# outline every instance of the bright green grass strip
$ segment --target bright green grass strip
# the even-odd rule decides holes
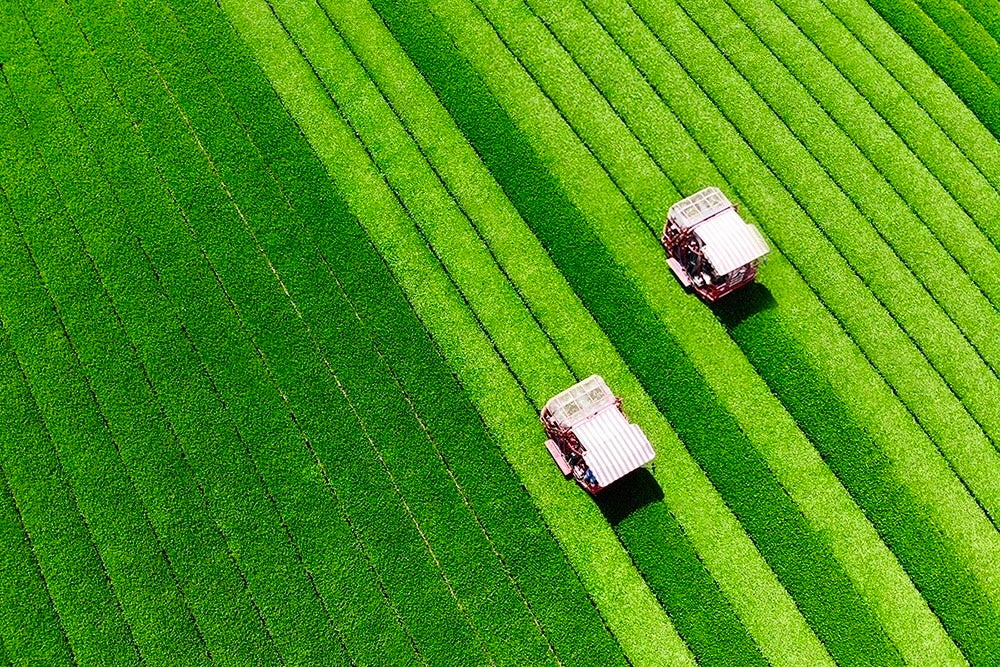
[[[801,39],[801,33],[812,41],[835,68],[903,139],[925,165],[941,182],[990,238],[1000,239],[1000,195],[990,178],[945,131],[929,113],[833,14],[819,0],[777,0],[780,10],[774,11],[772,2],[749,5],[740,1],[740,12],[746,20],[759,15],[757,34],[774,48],[787,66],[795,68],[798,57],[816,59]],[[808,86],[824,84],[801,76],[799,80]],[[837,86],[838,76],[831,72],[829,80]],[[988,143],[997,144],[990,137]]]
[[[733,610],[732,606],[697,555],[682,528],[665,503],[659,501],[660,487],[644,473],[638,473],[608,490],[598,502],[646,580],[657,595],[701,664],[742,666],[769,664]]]
[[[656,443],[659,464],[655,472],[665,498],[715,579],[770,660],[777,664],[820,664],[827,656],[767,566],[707,480],[583,306],[530,231],[403,52],[368,8],[343,11],[328,4],[336,21],[381,88],[437,170],[460,206],[470,215],[494,255],[569,364],[581,374],[600,372],[625,399],[628,411]],[[523,378],[520,368],[538,366],[533,353],[506,347],[504,360]],[[633,524],[645,539],[656,540],[653,523],[673,521],[666,513],[649,522]],[[524,387],[538,404],[551,396],[550,386]],[[483,397],[484,413],[491,398]]]
[[[941,569],[940,554],[918,546],[912,549],[903,548],[911,535],[919,535],[929,513],[927,500],[915,493],[912,486],[905,487],[899,482],[901,466],[920,467],[929,459],[940,459],[925,434],[833,317],[815,297],[814,293],[781,255],[775,253],[769,260],[764,283],[775,299],[774,304],[791,347],[804,349],[809,363],[802,366],[806,378],[815,373],[814,389],[831,386],[835,395],[790,394],[777,382],[771,388],[795,413],[796,417],[830,464],[838,463],[837,472],[878,528],[914,579],[927,578],[922,573]],[[893,468],[882,479],[890,497],[905,500],[904,489],[912,496],[909,508],[901,503],[891,507],[878,498],[854,489],[856,483],[873,489],[873,480],[851,477],[854,470],[867,470],[868,462],[849,459],[856,451],[837,451],[838,439],[824,440],[829,434],[810,422],[812,404],[836,399],[845,411],[832,423],[851,422],[859,424],[877,452],[872,457],[891,456]],[[886,615],[904,635],[900,649],[907,663],[929,666],[966,664],[965,659],[923,597],[914,594],[915,601],[907,603],[909,612],[901,618]],[[932,582],[931,588],[953,579],[948,575]],[[968,574],[959,567],[959,579],[966,579]],[[954,554],[948,568],[954,568],[958,558]],[[960,484],[953,483],[958,494],[962,492]],[[938,528],[932,525],[931,532],[939,536]],[[979,595],[978,588],[972,587],[972,595]]]
[[[492,392],[494,399],[487,423],[505,422],[522,435],[516,439],[502,438],[504,449],[532,494],[548,500],[541,505],[546,516],[611,627],[632,659],[647,664],[690,664],[689,657],[647,588],[641,582],[611,531],[601,527],[600,516],[593,504],[563,485],[550,485],[552,468],[540,448],[524,449],[523,444],[538,438],[537,417],[484,338],[472,336],[460,341],[443,339],[446,356],[460,355],[475,361],[465,382]],[[226,5],[231,18],[256,53],[283,100],[300,123],[324,163],[345,187],[345,196],[362,218],[378,219],[388,211],[392,217],[402,214],[370,166],[359,168],[367,160],[330,107],[316,102],[325,96],[310,72],[270,17],[267,6],[249,5]],[[442,322],[476,327],[462,301],[431,274],[428,281],[418,269],[404,268],[399,275],[419,312],[435,321],[434,330],[448,329]],[[411,261],[406,254],[392,248],[391,238],[381,240],[385,257],[399,270]]]
[[[625,34],[639,37],[636,48],[643,67],[657,87],[658,92],[676,108],[680,108],[686,124],[704,127],[711,140],[704,140],[701,145],[715,155],[716,163],[729,172],[738,164],[742,170],[747,159],[752,163],[756,160],[741,138],[732,136],[732,128],[725,122],[710,122],[719,115],[714,106],[675,63],[671,66],[668,52],[640,25],[630,25]],[[995,532],[988,529],[981,512],[970,501],[950,472],[942,469],[941,461],[935,457],[918,466],[932,471],[937,480],[932,486],[922,480],[911,487],[912,492],[922,495],[930,493],[945,514],[942,526],[950,529],[961,511],[970,530],[977,530],[980,536],[971,544],[965,531],[955,534],[956,543],[962,545],[962,550],[973,555],[973,562],[980,562],[981,555],[975,555],[977,549],[989,550],[989,541],[995,538]],[[783,248],[790,247],[807,254],[813,262],[818,257],[826,262],[828,256],[817,256],[815,249],[817,240],[823,243],[795,203],[781,189],[772,187],[774,176],[760,164],[754,180],[766,182],[767,195],[763,213],[758,209],[759,219],[767,221],[768,228]],[[625,165],[618,163],[617,156],[623,152],[621,147],[635,141],[627,138],[608,143],[598,133],[588,132],[585,136],[614,169],[615,177],[626,180],[642,161],[634,159]],[[604,109],[600,98],[595,102],[588,100],[593,94],[586,95],[587,84],[578,85],[576,91],[553,87],[562,97],[562,107],[585,123]],[[825,277],[813,282],[822,293],[843,289],[839,282]],[[887,351],[899,355],[909,350],[920,360],[919,356],[900,331],[899,344]],[[601,13],[613,15],[605,23],[621,20],[627,23],[630,15],[605,6]],[[659,163],[668,165],[675,152],[669,150],[669,144],[660,145]],[[617,106],[626,110],[632,123],[643,116],[631,111],[628,103],[619,102]],[[993,579],[989,570],[981,568],[977,571],[985,583]],[[644,192],[636,192],[630,187],[629,192],[633,201],[639,202]],[[854,317],[850,311],[858,309],[856,305],[838,313],[840,317]],[[951,396],[938,378],[937,384],[945,397]],[[617,80],[622,77],[620,72],[617,77],[604,75],[605,80]],[[728,144],[727,150],[718,145],[723,137]],[[871,322],[855,328],[864,331],[871,326]],[[883,312],[881,322],[894,326],[886,317]],[[576,44],[594,42],[593,35],[590,40],[577,40]],[[857,277],[848,271],[845,277],[857,281]],[[654,173],[646,160],[646,173]],[[644,266],[654,266],[652,256]],[[857,290],[849,290],[855,299],[858,295]],[[774,225],[780,219],[787,227]],[[611,120],[606,125],[609,129],[616,121]],[[639,23],[631,13],[631,23]],[[670,118],[660,114],[661,122]],[[836,255],[829,258],[836,265]],[[958,487],[958,494],[948,490]],[[696,354],[700,348],[695,347],[691,353]],[[555,60],[555,54],[550,54],[549,60]],[[564,66],[559,70],[564,73],[568,68]],[[584,108],[587,114],[578,114]],[[650,215],[649,225],[654,224]],[[866,320],[872,317],[867,312]]]
[[[910,488],[916,495],[926,497],[927,492],[931,490],[934,504],[953,504],[955,499],[967,497],[954,478],[926,442],[913,441],[912,424],[906,415],[899,416],[899,405],[893,408],[898,430],[895,434],[892,429],[884,429],[881,442],[895,452],[893,457],[900,461],[906,461],[905,465],[897,470],[908,476],[917,470],[924,474],[933,471],[933,475],[938,481],[930,486],[924,481],[914,484]],[[923,603],[914,601],[914,612],[898,618],[898,601],[886,600],[884,603],[892,605],[883,613],[893,620],[893,626],[901,644],[914,649],[916,655],[926,654],[926,649],[920,648],[928,638],[937,635],[938,645],[946,655],[952,648],[932,617],[928,618],[927,610]],[[695,162],[698,150],[696,146],[685,147],[684,143],[690,144],[690,139],[684,141],[682,136],[677,138],[683,148],[675,148],[661,160],[661,164],[669,165],[670,169],[676,173],[675,178],[686,179],[685,173]],[[720,162],[726,165],[726,170],[739,176],[738,181],[746,180],[739,174],[749,165],[744,165],[746,158],[735,159],[747,148],[731,137],[725,140],[726,146],[719,145]],[[641,91],[622,89],[612,84],[628,80],[627,71],[618,71],[595,74],[606,83],[612,82],[608,89],[614,91],[614,96],[620,99],[629,100],[642,99]],[[705,105],[701,104],[673,80],[669,85],[664,85],[664,90],[677,88],[677,93],[671,101],[672,106],[675,98],[687,102],[690,109],[689,119],[694,118],[703,124],[705,117]],[[756,211],[760,220],[776,219],[779,213],[783,219],[794,210],[794,202],[788,201],[789,206],[784,205],[774,206],[775,193],[766,193],[762,205],[763,210]],[[660,113],[653,123],[636,123],[640,131],[652,144],[656,144],[656,128],[669,127],[677,122]],[[910,643],[913,636],[912,629],[914,618],[922,617],[919,643]],[[595,53],[601,53],[600,62],[609,62],[613,48],[606,45],[596,47]],[[706,130],[705,136],[711,136],[717,145],[727,135],[718,131],[725,127]],[[641,33],[617,15],[612,21],[620,21],[623,25],[623,33],[630,35],[636,35]],[[688,167],[677,165],[676,161],[668,158],[679,153],[690,156]],[[600,43],[599,36],[590,35],[585,39],[577,40],[576,45],[584,44],[595,45]],[[830,342],[821,338],[815,338],[817,353],[822,353]],[[759,190],[760,180],[759,175],[750,178],[748,189]],[[705,182],[701,177],[696,177],[689,187],[693,190]],[[832,377],[841,377],[845,371],[835,363]],[[863,405],[864,401],[858,408],[857,414],[868,414],[870,407]],[[709,170],[707,175],[709,182],[718,182],[718,177],[713,178],[711,174],[715,169],[708,165]],[[864,369],[857,382],[871,382],[861,378],[871,374],[870,369]],[[646,114],[632,112],[629,120],[643,119]],[[790,237],[801,245],[804,236],[797,235]],[[831,282],[828,278],[823,278],[816,283],[821,286]],[[911,451],[900,451],[900,445],[916,448]],[[845,391],[851,392],[851,381],[846,381]],[[581,100],[577,99],[574,103],[577,107],[583,106]],[[621,144],[617,143],[614,154],[619,153]],[[657,64],[665,61],[657,54]],[[881,596],[879,591],[872,591],[876,598]],[[628,104],[619,106],[628,112]],[[908,433],[906,438],[899,437],[902,432]],[[788,243],[787,237],[782,238],[783,244]],[[960,561],[956,563],[959,569],[963,567]],[[921,607],[925,607],[921,613],[916,610]],[[643,54],[653,55],[647,50]],[[954,488],[958,493],[947,489]],[[657,108],[652,104],[653,111]],[[664,147],[670,143],[663,143]],[[856,378],[858,371],[854,371]],[[909,566],[914,567],[912,561]]]
[[[908,267],[922,279],[994,368],[999,365],[995,336],[983,331],[1000,329],[1000,317],[992,304],[1000,303],[1000,255],[959,203],[867,101],[773,4],[727,0],[685,0],[684,4],[718,46],[768,103],[787,121],[797,136],[880,228]],[[948,168],[949,181],[967,179],[1000,200],[1000,195],[975,172]],[[926,117],[919,130],[920,137],[938,128]],[[998,212],[991,211],[987,223],[997,220]]]
[[[657,169],[667,170],[674,182],[686,183],[688,192],[721,180],[716,171],[700,154],[701,149],[693,142],[632,63],[586,13],[570,5],[546,13],[554,30],[572,49],[577,60],[628,125],[634,136],[619,128],[613,137],[609,134],[621,122],[608,111],[602,99],[577,87],[550,85],[549,89],[594,148],[606,157],[632,200],[645,213],[649,226],[658,228],[658,217],[666,210],[662,193],[673,187]],[[884,311],[878,318],[859,314],[850,329],[853,336],[877,323],[898,331],[891,341],[880,335],[859,341],[932,435],[962,476],[992,508],[1000,491],[997,477],[990,472],[995,451],[977,423]],[[621,41],[638,54],[638,66],[643,67],[665,101],[685,115],[685,124],[706,127],[705,132],[714,138],[703,142],[733,183],[735,167],[745,161],[734,156],[749,154],[750,162],[758,162],[740,137],[733,141],[730,127],[725,148],[720,143],[719,132],[726,132],[728,126],[680,68],[667,66],[669,56],[629,10],[605,6],[597,8],[606,24],[633,23],[619,34]],[[756,166],[755,173],[740,179],[755,190],[767,190],[757,217],[787,252],[816,261],[816,229],[763,165]],[[842,288],[845,278],[814,280],[821,294]],[[845,292],[856,302],[858,293],[852,287]],[[623,165],[619,159],[623,152],[633,158]],[[655,161],[641,159],[641,150],[647,151]],[[860,283],[847,266],[847,279]],[[740,184],[744,201],[753,201]],[[567,72],[573,65],[563,64],[558,71]],[[848,321],[852,312],[859,306],[847,307]],[[676,160],[678,153],[687,156],[683,161]],[[818,244],[830,248],[821,236]],[[558,51],[548,59],[557,60]],[[633,146],[638,138],[642,148]],[[844,308],[837,315],[844,319]],[[621,146],[634,147],[624,152]]]
[[[962,49],[912,0],[872,0],[871,4],[879,13],[937,73],[968,106],[994,135],[1000,138],[1000,86],[983,73]]]
[[[0,637],[3,641],[4,657],[7,661],[14,660],[19,664],[61,665],[73,663],[73,657],[64,628],[55,607],[37,559],[33,543],[22,518],[22,512],[12,494],[5,471],[0,467],[0,546],[0,622]],[[12,359],[8,359],[0,367],[0,371],[16,377],[18,372],[13,366]],[[0,356],[13,357],[5,335],[0,338]],[[2,393],[4,403],[21,399],[12,393]]]
[[[801,439],[790,431],[781,437],[763,437],[757,441],[775,456],[784,451],[788,461],[795,460],[798,470],[804,462],[810,462],[808,492],[803,487],[796,495],[798,502],[832,535],[839,535],[830,543],[837,549],[838,559],[851,564],[854,580],[864,586],[867,598],[877,602],[880,613],[904,644],[919,626],[921,635],[940,633],[912,585],[868,524],[863,521],[830,474],[810,449],[797,446]],[[673,281],[662,278],[662,256],[657,243],[640,231],[622,235],[622,221],[631,217],[613,197],[595,195],[607,192],[607,181],[589,180],[576,172],[578,165],[564,158],[579,154],[579,145],[563,131],[560,121],[540,112],[546,105],[521,88],[504,96],[519,113],[522,122],[536,137],[543,137],[556,146],[550,154],[549,164],[573,182],[570,193],[588,193],[578,198],[578,205],[590,209],[592,218],[603,222],[605,239],[610,239],[620,257],[628,257],[622,246],[634,249],[635,243],[652,245],[647,259],[638,263],[626,261],[634,271],[643,276],[645,285],[658,285],[646,291],[646,298],[655,304],[677,287]],[[743,428],[759,436],[762,423],[751,414],[760,414],[761,407],[770,404],[769,394],[763,392],[753,403],[753,409],[731,394],[737,388],[744,392],[755,383],[751,376],[741,376],[739,381],[731,380],[733,364],[724,371],[716,366],[718,357],[730,354],[718,348],[719,339],[711,335],[696,335],[687,352],[700,360],[701,366],[716,378],[718,390],[729,397],[730,404],[742,418]],[[692,330],[701,327],[702,310],[697,307],[685,309],[680,335],[691,343]],[[451,35],[473,52],[491,43],[492,38],[480,32],[466,36],[460,28]],[[504,76],[492,78],[492,82],[500,91],[524,77],[508,65]],[[776,470],[795,488],[797,475],[780,465]],[[782,413],[769,411],[768,424],[772,427],[785,423]],[[505,60],[494,53],[483,57],[493,66]],[[822,508],[815,504],[819,488],[824,488]],[[838,518],[832,522],[825,519],[835,506]],[[861,544],[870,556],[859,559]],[[793,444],[795,453],[784,448]],[[827,480],[818,486],[817,480]]]
[[[477,630],[478,641],[488,644],[492,658],[502,664],[543,663],[548,650],[530,614],[508,581],[457,488],[399,392],[388,393],[394,378],[375,360],[375,350],[364,348],[363,337],[347,328],[355,321],[347,303],[329,303],[337,291],[319,257],[297,241],[303,236],[294,228],[279,235],[281,220],[274,214],[287,204],[245,136],[238,136],[238,128],[227,122],[227,110],[215,99],[203,93],[204,83],[196,69],[184,67],[190,59],[168,61],[171,52],[188,52],[185,44],[171,44],[177,48],[161,50],[158,60],[167,72],[176,67],[177,74],[170,81],[182,104],[187,102],[187,116],[204,137],[205,149],[221,156],[216,162],[225,182],[287,286],[306,323],[301,333],[313,332],[330,357],[370,436],[380,448],[386,464],[430,544],[447,583]],[[257,319],[263,326],[254,333],[260,339],[268,335],[279,341],[294,338],[294,329],[281,330],[281,325],[266,317],[279,306],[272,300],[272,304],[261,304]],[[177,35],[176,29],[150,22],[151,33]],[[282,362],[275,351],[267,350],[272,367]],[[244,316],[250,323],[254,309],[244,308]],[[312,372],[324,373],[319,358]],[[360,365],[344,361],[372,359]],[[244,246],[243,254],[254,252],[250,246]]]
[[[990,613],[992,606],[976,588],[975,582],[969,573],[948,566],[956,559],[953,549],[927,516],[915,513],[913,498],[894,482],[891,463],[859,425],[853,421],[829,384],[810,361],[806,352],[791,336],[771,297],[763,287],[755,284],[741,303],[725,304],[719,311],[723,320],[729,323],[735,339],[747,353],[751,361],[818,447],[825,459],[869,515],[889,544],[905,563],[918,562],[923,566],[913,569],[915,581],[946,623],[960,647],[973,664],[989,664],[989,656],[996,653],[1000,617]]]
[[[835,18],[887,71],[956,144],[984,175],[995,188],[1000,188],[1000,142],[965,103],[931,67],[865,0],[820,0],[821,9],[833,14]],[[1000,237],[992,236],[995,243]]]
[[[1000,62],[997,58],[1000,46],[995,38],[956,0],[916,0],[919,6],[965,53],[976,65],[984,73],[995,83],[1000,85]]]
[[[562,363],[549,351],[550,360],[545,357],[547,345],[505,278],[494,268],[485,248],[473,251],[480,242],[429,169],[422,173],[412,170],[424,160],[369,83],[366,75],[340,43],[340,52],[329,49],[341,40],[335,32],[310,34],[310,26],[289,24],[295,35],[356,128],[375,154],[377,163],[415,217],[421,220],[429,239],[448,266],[449,275],[459,284],[472,285],[466,294],[490,331],[498,332],[494,339],[501,351],[519,347],[535,360],[533,372],[520,377],[529,388],[545,383],[552,394],[573,380],[558,369],[548,383],[538,373],[548,365],[561,370]],[[733,663],[751,661],[756,651],[675,522],[660,504],[656,505],[668,521],[648,520],[632,521],[633,532],[644,531],[658,548],[629,549],[648,580],[653,576],[660,585],[655,589],[673,616],[694,620],[691,624],[679,628],[686,637],[695,636],[702,640],[695,649],[708,660],[721,661],[710,652],[717,646],[731,652]],[[675,566],[670,574],[660,561],[666,555]],[[483,295],[488,295],[493,307],[483,304]],[[319,23],[326,24],[325,16],[318,14]]]
[[[429,27],[425,21],[405,23],[386,12],[387,21],[436,90],[521,213],[642,380],[646,388],[747,527],[820,636],[835,655],[850,655],[852,648],[836,640],[841,631],[873,650],[865,660],[891,658],[895,653],[872,616],[859,613],[866,608],[838,564],[809,530],[803,518],[729,414],[717,403],[695,368],[649,310],[642,307],[643,297],[625,277],[539,160],[524,136],[489,94],[457,51],[446,47],[447,38],[422,41],[415,37],[427,34]],[[822,563],[823,577],[813,577],[802,562]],[[681,405],[676,396],[690,397],[688,405]],[[754,500],[745,492],[754,488]],[[775,521],[784,525],[775,531]]]
[[[482,446],[491,437],[447,369],[388,271],[339,197],[331,197],[331,186],[323,169],[272,93],[250,98],[250,92],[269,85],[261,72],[250,64],[233,30],[209,3],[192,3],[178,8],[179,14],[191,13],[190,31],[202,34],[209,30],[212,38],[192,42],[215,71],[227,73],[219,82],[239,111],[254,112],[254,124],[249,128],[285,189],[315,229],[307,230],[318,239],[337,268],[346,290],[354,295],[354,304],[369,323],[369,334],[380,339],[382,352],[389,358],[429,430],[449,462],[470,501],[560,656],[566,664],[613,664],[618,650],[597,614],[526,494],[511,491],[518,486],[498,448]],[[228,48],[218,48],[222,39],[233,40]],[[369,634],[359,634],[367,648]],[[379,656],[370,655],[367,662],[374,664]],[[494,501],[498,495],[505,499],[502,505]]]
[[[228,215],[216,221],[228,220],[233,227],[217,230],[202,226],[199,230],[199,235],[208,246],[209,252],[215,255],[220,264],[220,272],[224,281],[228,275],[239,275],[243,280],[229,282],[229,288],[236,302],[240,304],[242,319],[251,330],[262,347],[262,352],[279,379],[287,379],[290,372],[294,373],[296,364],[300,358],[304,360],[309,357],[308,342],[302,340],[301,330],[297,333],[288,326],[296,326],[290,306],[286,301],[284,307],[289,312],[276,319],[273,314],[281,313],[282,305],[276,298],[283,298],[276,282],[272,287],[266,287],[266,283],[274,279],[263,262],[254,265],[241,262],[243,257],[252,257],[260,253],[260,249],[254,250],[244,230],[240,230],[240,220],[234,215]],[[212,100],[202,97],[198,99],[205,106],[201,109],[188,108],[187,118],[198,124],[203,124],[205,116],[212,115],[214,122],[213,129],[218,133],[229,132],[230,163],[220,160],[215,163],[227,177],[226,184],[237,196],[241,190],[248,191],[253,189],[230,170],[230,164],[247,165],[250,157],[239,143],[239,138],[225,122],[225,116],[220,114],[220,109],[212,109]],[[312,367],[309,372],[314,377],[327,377],[327,388],[315,390],[317,394],[338,393],[318,359],[310,360]],[[368,420],[373,423],[380,419],[396,424],[400,429],[395,433],[406,438],[407,434],[400,419],[393,420],[386,411]],[[192,91],[175,78],[171,83],[181,100],[191,101]],[[363,416],[373,409],[366,405],[371,399],[359,393],[355,395],[355,405]],[[420,481],[419,476],[409,475],[401,483],[403,487],[424,482],[423,487],[433,486],[426,477]],[[286,381],[289,393],[293,391],[291,387],[308,384],[308,375],[303,375],[300,368],[300,376],[295,380]],[[443,517],[437,524],[459,532],[462,524],[456,520],[447,520]],[[455,647],[447,646],[456,659],[467,662],[474,659],[474,653],[463,656],[461,650],[456,651]],[[427,522],[427,508],[433,508],[437,505],[433,503],[426,506],[412,505],[412,509]],[[242,199],[243,209],[249,215],[257,214],[254,204]],[[230,253],[219,252],[220,242],[223,237],[228,245],[237,245]],[[291,346],[299,349],[287,358],[281,357],[280,348],[282,344],[286,349]],[[425,613],[429,619],[433,613],[433,605],[429,605],[425,594],[423,603]],[[159,61],[165,72],[180,64],[167,61]],[[416,441],[404,442],[394,445],[399,448],[415,448]],[[174,185],[183,200],[189,196],[178,183]],[[469,645],[474,652],[476,642],[464,641],[459,642],[463,648]],[[426,575],[417,578],[431,583],[435,577]],[[255,189],[256,196],[266,196],[267,190]],[[204,134],[206,146],[212,147],[212,138]],[[453,621],[445,621],[455,633],[457,627]],[[198,81],[193,72],[184,72],[193,81]],[[353,356],[344,351],[345,357],[364,359],[363,355]],[[151,17],[146,16],[147,26],[155,25]],[[299,303],[304,310],[309,306],[303,298]],[[344,340],[353,340],[354,336],[344,333]],[[410,569],[420,560],[411,558]],[[261,168],[251,172],[264,174],[265,170]],[[453,573],[456,582],[463,573]],[[483,579],[488,585],[490,581],[483,571]],[[448,507],[446,500],[442,495],[443,507]],[[295,273],[302,270],[293,268],[289,273]],[[374,438],[384,440],[379,432]],[[332,358],[335,365],[343,362]],[[218,210],[224,210],[220,200]],[[445,599],[449,595],[442,589]],[[192,215],[192,220],[202,220]],[[419,433],[415,423],[412,427]],[[183,73],[183,64],[178,70]],[[247,296],[247,290],[254,296]],[[446,645],[440,644],[440,651]],[[271,201],[272,206],[279,203]],[[471,543],[475,540],[463,540]],[[384,404],[376,407],[385,408]]]
[[[4,399],[0,404],[0,426],[5,434],[2,444],[3,465],[12,494],[17,500],[27,533],[31,535],[41,571],[48,585],[55,607],[64,626],[73,656],[79,662],[135,661],[134,651],[128,649],[127,632],[120,611],[106,582],[103,565],[76,502],[75,492],[52,444],[13,350],[5,325],[0,332],[0,392]],[[0,213],[5,229],[10,222],[9,211],[5,204]],[[17,248],[4,236],[1,240],[5,254]],[[4,294],[13,286],[3,277]],[[51,344],[41,338],[38,347]]]
[[[885,250],[884,273],[895,272],[900,261],[923,281],[944,309],[951,312],[962,332],[955,331],[944,317],[937,317],[938,326],[932,328],[934,347],[927,346],[927,330],[917,337],[939,370],[942,366],[940,360],[955,356],[965,347],[965,365],[943,371],[974,414],[986,424],[988,433],[996,436],[993,398],[985,398],[983,392],[1000,399],[992,369],[1000,366],[995,331],[1000,329],[1000,316],[907,206],[869,165],[867,174],[857,163],[864,160],[828,117],[804,111],[816,104],[774,60],[758,41],[756,51],[748,46],[757,40],[724,5],[703,6],[693,13],[695,18],[709,23],[709,35],[726,35],[720,39],[732,59],[788,121],[791,128],[807,140],[804,147],[844,184],[898,253],[899,261]],[[878,236],[852,233],[867,226],[865,220],[856,214],[847,199],[832,193],[831,202],[815,207],[815,216],[866,279],[880,269],[874,265],[868,271],[860,257],[877,254]],[[980,435],[973,464],[962,467],[977,498],[994,517],[1000,516],[1000,488],[989,479],[983,480],[978,471],[1000,466],[1000,457],[991,443]],[[1000,265],[1000,257],[990,242],[973,229],[955,242],[975,249],[984,272],[998,272],[988,265]],[[805,182],[784,176],[800,199],[818,196],[823,176],[819,174]],[[749,134],[751,143],[778,168],[783,163],[759,139],[762,133]],[[903,315],[903,324],[928,318],[936,303],[926,298],[915,316]],[[961,336],[968,336],[993,367],[985,367]],[[963,214],[960,209],[949,213],[947,224],[958,230]],[[978,374],[982,379],[964,388],[954,378],[968,378]],[[905,273],[888,290],[904,290]],[[899,304],[884,298],[897,313],[903,311]],[[766,107],[760,106],[755,121],[759,125]],[[937,341],[948,331],[955,342]],[[877,122],[871,119],[859,132],[870,130]],[[793,172],[792,167],[777,169],[779,176]],[[956,209],[955,202],[942,190],[940,194]],[[906,165],[905,155],[896,155],[895,162]],[[747,127],[746,118],[736,118],[739,127]],[[909,173],[916,174],[922,169],[910,164]],[[830,224],[837,214],[844,220],[839,224]],[[842,90],[829,97],[848,97]],[[775,86],[772,82],[784,80],[785,86]],[[811,79],[825,78],[813,71]],[[732,21],[718,20],[727,13]],[[921,289],[910,279],[912,290]],[[735,81],[731,78],[716,91]],[[889,142],[870,137],[882,145]],[[841,143],[832,140],[840,133]],[[928,211],[937,205],[928,202]],[[968,418],[958,412],[957,419]],[[906,172],[899,177],[911,178]]]
[[[750,144],[785,183],[853,267],[904,328],[989,434],[1000,434],[1000,382],[960,330],[897,255],[883,241],[876,232],[842,190],[831,181],[828,170],[816,161],[725,59],[678,6],[655,6],[644,3],[637,12],[648,20],[652,29],[704,90],[710,100],[735,124]],[[856,183],[852,197],[865,196],[860,209],[889,208],[893,203],[874,198]],[[961,302],[941,305],[954,316],[957,307],[963,312],[961,322],[974,323],[976,311],[985,311]],[[918,224],[912,229],[889,230],[897,243],[917,235]],[[948,290],[961,291],[953,281],[938,281],[937,299]],[[907,207],[901,203],[888,211],[901,219],[908,215]],[[895,225],[889,218],[872,219],[878,226]],[[919,244],[904,256],[923,253]]]

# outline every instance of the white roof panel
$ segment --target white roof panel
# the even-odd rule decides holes
[[[725,275],[737,268],[762,257],[769,252],[769,247],[762,235],[756,227],[745,222],[734,209],[728,209],[694,227],[694,233],[703,243],[702,251],[719,276]]]
[[[652,460],[656,454],[640,427],[630,423],[617,406],[611,405],[599,411],[588,420],[578,424],[573,430],[585,450],[584,459],[600,486],[604,487]]]
[[[682,228],[689,228],[727,209],[732,208],[732,204],[724,194],[716,187],[707,187],[672,205],[668,212],[668,217],[672,219]]]
[[[562,428],[571,428],[580,421],[589,417],[599,410],[614,403],[615,398],[601,376],[593,375],[561,392],[547,402],[546,407],[550,414]]]

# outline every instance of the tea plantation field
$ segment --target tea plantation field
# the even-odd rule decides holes
[[[1000,1],[972,0],[0,0],[0,665],[415,665],[436,666],[637,665],[1000,665]],[[549,397],[592,373],[601,373],[657,449],[656,466],[617,483],[595,500],[561,476],[544,446],[538,411]],[[683,289],[667,268],[658,236],[670,204],[708,185],[719,185],[768,238],[773,251],[756,284],[710,307]]]

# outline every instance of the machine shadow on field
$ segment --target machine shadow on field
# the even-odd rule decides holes
[[[754,282],[714,303],[710,307],[728,331],[732,331],[744,321],[752,316],[775,308],[777,303],[766,286],[758,282]]]
[[[640,468],[601,491],[596,498],[597,505],[611,526],[615,527],[634,512],[646,506],[663,500],[664,496],[662,489],[648,469]]]

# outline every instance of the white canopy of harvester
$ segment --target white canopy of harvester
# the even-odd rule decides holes
[[[654,459],[655,453],[641,428],[629,422],[621,409],[621,400],[614,395],[600,376],[593,375],[553,397],[546,404],[540,416],[550,440],[545,444],[565,475],[574,477],[587,490],[594,493]]]
[[[758,229],[741,218],[735,206],[718,188],[708,187],[674,204],[669,210],[663,233],[662,240],[668,254],[668,265],[685,286],[691,285],[700,296],[713,301],[752,281],[756,274],[756,268],[769,252],[769,246]]]

